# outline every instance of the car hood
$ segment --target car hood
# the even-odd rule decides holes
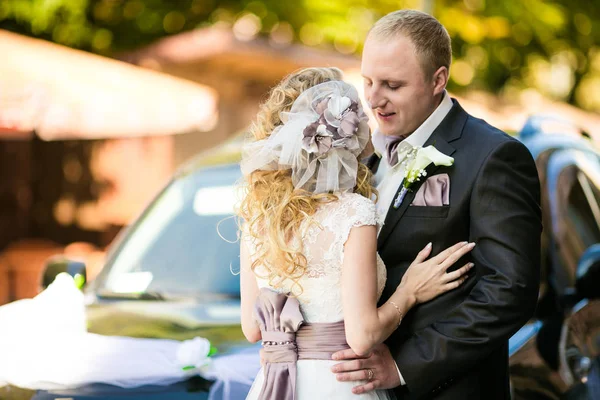
[[[206,338],[218,349],[219,353],[227,353],[232,348],[249,346],[242,332],[240,324],[240,305],[238,300],[201,301],[190,299],[188,300],[168,301],[121,300],[96,302],[87,306],[87,320],[89,332],[105,335],[184,340],[200,337]]]

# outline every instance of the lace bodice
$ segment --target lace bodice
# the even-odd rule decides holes
[[[322,205],[312,217],[317,223],[304,222],[301,241],[304,254],[307,260],[307,271],[299,281],[303,291],[298,297],[302,312],[307,322],[336,322],[343,319],[341,292],[341,280],[344,246],[352,227],[366,225],[378,225],[375,203],[359,194],[348,193],[341,194],[338,201]],[[381,258],[377,254],[377,282],[378,296],[381,296],[386,280],[386,269]],[[258,288],[269,287],[269,283],[265,279],[257,278]],[[282,292],[291,292],[291,281],[287,286],[276,290]],[[259,266],[256,271],[261,275],[265,275]]]

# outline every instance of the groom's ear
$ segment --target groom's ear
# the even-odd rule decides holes
[[[448,78],[449,72],[447,67],[443,66],[437,69],[433,75],[432,83],[433,83],[434,96],[442,93],[445,89],[448,82]]]

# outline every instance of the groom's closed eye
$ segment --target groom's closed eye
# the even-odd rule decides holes
[[[397,90],[397,89],[402,87],[405,86],[405,82],[397,81],[387,81],[386,84],[387,87],[392,90]]]

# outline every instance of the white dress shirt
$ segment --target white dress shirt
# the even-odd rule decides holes
[[[379,194],[379,199],[377,203],[377,211],[380,221],[384,221],[388,211],[397,193],[401,183],[404,178],[404,167],[401,163],[402,159],[399,158],[398,163],[394,166],[390,166],[387,160],[387,155],[385,137],[382,133],[377,130],[372,134],[372,141],[376,151],[382,157],[377,171],[374,175],[375,184]],[[443,98],[440,104],[432,114],[409,136],[398,145],[397,151],[401,151],[413,147],[423,146],[433,132],[447,115],[453,106],[453,102],[447,92],[444,92]],[[407,385],[397,365],[396,366],[401,381],[401,385]]]

